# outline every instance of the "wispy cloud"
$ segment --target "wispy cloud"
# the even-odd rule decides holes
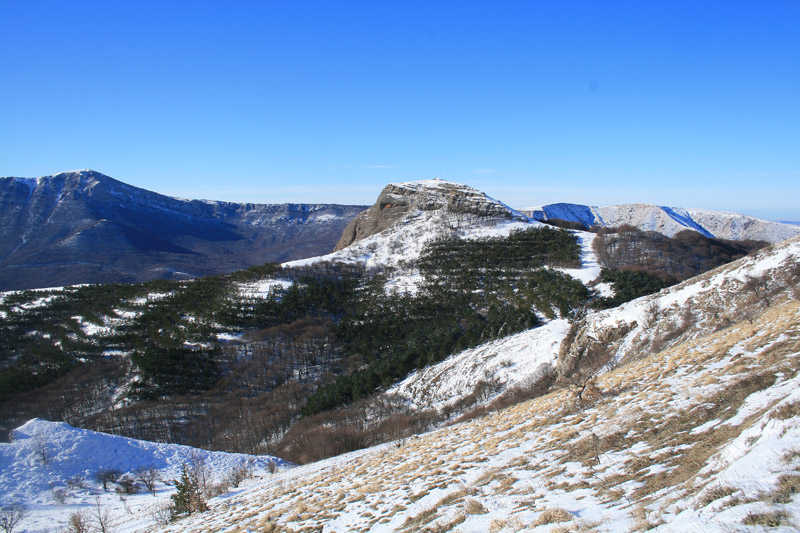
[[[397,168],[396,166],[392,165],[366,165],[362,168],[369,169],[393,169]]]

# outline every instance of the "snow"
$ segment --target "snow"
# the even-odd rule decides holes
[[[74,428],[65,423],[34,419],[13,431],[13,442],[0,444],[0,507],[17,502],[23,503],[30,510],[17,531],[32,531],[51,530],[63,527],[71,514],[77,511],[91,509],[99,501],[102,506],[111,510],[118,523],[117,531],[136,531],[153,524],[152,509],[157,502],[166,501],[174,489],[163,482],[179,478],[182,465],[202,461],[218,480],[233,468],[251,461],[256,475],[266,476],[271,462],[284,468],[292,466],[282,460],[269,456],[255,456],[200,450],[185,446],[147,442]],[[114,491],[105,492],[95,478],[98,471],[113,469],[132,474],[137,468],[157,468],[161,480],[155,497],[143,489],[141,493],[129,496],[124,506]],[[65,496],[65,503],[58,502],[58,492]]]
[[[607,227],[617,227],[623,225],[630,225],[644,231],[654,231],[671,237],[683,230],[694,230],[706,236],[734,240],[760,240],[775,243],[800,235],[800,228],[789,224],[764,220],[740,214],[702,209],[692,209],[644,204],[625,204],[605,206],[591,206],[575,204],[560,203],[524,208],[520,210],[538,220],[559,219],[578,222],[588,227],[595,225]]]
[[[535,378],[542,370],[554,364],[557,359],[560,345],[569,330],[569,322],[559,318],[540,327],[509,336],[454,355],[442,362],[414,373],[387,391],[387,395],[402,398],[413,408],[441,410],[472,393],[476,385],[481,381],[509,388]]]
[[[270,298],[277,290],[286,289],[292,285],[292,282],[287,280],[269,279],[264,279],[253,282],[239,284],[239,292],[241,296],[249,298]]]

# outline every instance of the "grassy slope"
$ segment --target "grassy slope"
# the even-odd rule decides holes
[[[570,530],[643,530],[664,523],[683,523],[683,530],[723,531],[729,525],[800,524],[800,508],[790,497],[800,486],[800,417],[800,396],[796,395],[800,365],[800,303],[786,297],[752,319],[744,319],[714,333],[695,338],[600,376],[595,404],[578,410],[572,393],[567,388],[479,419],[405,441],[299,468],[216,506],[207,515],[170,526],[169,531],[216,530],[225,524],[233,530],[318,531],[397,530],[414,531],[517,531],[524,527],[552,531],[556,522]]]

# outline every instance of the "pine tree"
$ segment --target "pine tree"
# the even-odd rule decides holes
[[[172,503],[170,511],[172,520],[176,520],[182,516],[207,510],[205,498],[201,490],[199,480],[197,474],[184,463],[182,466],[181,479],[174,481],[177,492],[171,496]]]

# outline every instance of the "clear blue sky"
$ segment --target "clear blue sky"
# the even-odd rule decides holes
[[[515,207],[562,201],[595,204],[642,202],[737,211],[773,219],[800,220],[800,0],[575,2],[567,1],[327,1],[0,0],[0,176],[35,176],[88,167],[134,185],[177,196],[238,201],[372,203],[385,183],[437,177],[470,184]]]

